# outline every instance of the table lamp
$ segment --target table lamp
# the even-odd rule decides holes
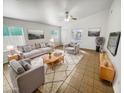
[[[51,37],[50,42],[51,46],[54,47],[54,39],[52,38]]]
[[[9,46],[8,44],[7,49],[10,53],[12,56],[14,53],[14,46],[10,45]]]
[[[50,42],[54,43],[54,39],[52,38],[51,37]]]

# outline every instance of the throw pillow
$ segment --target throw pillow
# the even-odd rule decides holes
[[[41,47],[42,48],[46,47],[45,43],[41,42],[43,43],[40,43]]]
[[[104,66],[108,67],[108,62],[106,61],[104,61]]]
[[[17,46],[18,51],[24,52],[23,46]]]
[[[19,62],[15,60],[14,60],[10,62],[10,65],[17,74],[21,74],[21,73],[25,72],[25,70]]]
[[[45,47],[50,47],[49,43],[45,43]]]
[[[35,45],[36,49],[41,48],[41,47],[40,43],[35,43]]]
[[[71,42],[69,45],[71,46],[69,47],[73,47],[74,45],[75,44]]]
[[[26,71],[30,69],[31,69],[31,65],[29,64],[30,63],[25,60],[22,61],[20,61],[20,63]]]
[[[24,52],[30,52],[32,49],[33,48],[29,45],[25,45],[24,47],[23,45]]]
[[[30,45],[32,49],[32,50],[36,49],[35,45]]]

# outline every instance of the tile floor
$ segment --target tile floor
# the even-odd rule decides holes
[[[61,86],[58,90],[57,93],[114,93],[112,86],[110,86],[110,83],[106,81],[100,80],[99,77],[98,72],[99,74],[99,54],[93,51],[85,51],[85,55],[84,57],[75,68],[70,75]]]
[[[57,91],[57,93],[114,93],[113,90],[112,86],[110,86],[110,84],[108,82],[100,80],[99,77],[98,73],[99,71],[99,54],[94,51],[85,50],[84,52],[84,56],[81,60],[76,66],[72,72],[67,78],[61,85]],[[12,87],[11,82],[9,77],[8,68],[7,64],[4,64],[3,67],[3,72],[4,70],[3,75],[4,75],[3,80],[4,80],[3,83],[3,87],[4,93],[12,93]],[[42,93],[37,90],[33,93]]]

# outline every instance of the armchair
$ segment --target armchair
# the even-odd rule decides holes
[[[69,44],[65,44],[64,47],[64,51],[66,51],[71,54],[78,54],[79,52],[79,43],[72,43],[72,42]]]

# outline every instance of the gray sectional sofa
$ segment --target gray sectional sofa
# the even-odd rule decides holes
[[[45,80],[44,70],[44,66],[42,65],[42,61],[40,62],[35,62],[34,64],[34,61],[32,65],[31,62],[30,62],[26,60],[16,61],[17,60],[12,60],[10,63],[9,68],[10,78],[12,83],[12,87],[13,93],[31,93],[42,85],[44,84]]]
[[[22,58],[33,58],[44,54],[49,52],[53,51],[53,49],[48,43],[44,43],[42,42],[40,43],[36,43],[31,45],[17,46],[17,50],[16,51],[20,56]]]

